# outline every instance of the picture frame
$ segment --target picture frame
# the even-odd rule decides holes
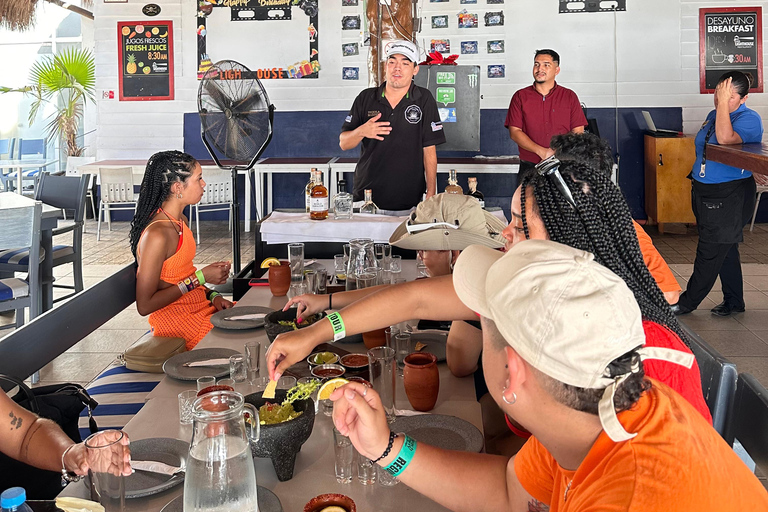
[[[341,21],[342,25],[342,30],[360,30],[361,24],[361,20],[359,15],[355,15],[353,16],[343,16]]]
[[[431,17],[431,27],[434,29],[440,29],[449,27],[448,15],[437,15]]]
[[[478,41],[462,41],[460,44],[460,54],[478,54]]]
[[[489,40],[487,43],[487,53],[491,54],[504,53],[505,51],[505,44],[504,40]]]
[[[485,21],[485,27],[496,26],[504,26],[504,15],[503,11],[496,11],[494,12],[486,12],[484,17]]]
[[[431,52],[446,53],[450,53],[450,40],[446,39],[432,39],[430,43],[430,48]]]
[[[342,80],[359,80],[359,67],[342,67]]]
[[[350,56],[359,55],[359,43],[355,42],[348,43],[342,43],[342,55],[345,57]]]
[[[505,78],[505,65],[501,64],[492,64],[487,66],[487,78]]]

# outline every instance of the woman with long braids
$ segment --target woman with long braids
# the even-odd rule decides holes
[[[512,222],[501,232],[507,241],[507,249],[523,239],[548,239],[593,253],[596,260],[624,279],[634,294],[643,315],[647,346],[671,348],[691,353],[684,341],[686,337],[659,288],[644,263],[628,206],[620,191],[604,172],[570,160],[551,168],[538,170],[525,175],[512,200]],[[334,294],[331,298],[334,308],[346,307],[341,311],[347,335],[384,327],[414,318],[437,320],[476,320],[476,315],[462,304],[455,292],[451,278],[437,277],[381,288],[372,294],[368,289]],[[270,347],[267,357],[267,366],[271,376],[279,376],[285,369],[308,355],[319,344],[333,338],[334,332],[330,322],[319,322],[313,326],[297,331],[280,335]],[[646,374],[664,382],[682,395],[711,423],[711,416],[703,396],[698,365],[688,369],[667,362],[647,361]],[[328,307],[328,299],[320,298],[299,305],[298,314],[310,314]]]
[[[177,151],[165,151],[154,154],[148,161],[142,185],[136,213],[132,222],[130,236],[131,249],[138,263],[136,295],[137,308],[141,315],[147,315],[155,336],[184,338],[188,350],[192,349],[212,327],[210,316],[217,311],[232,307],[232,303],[216,292],[204,287],[205,283],[220,284],[226,282],[230,268],[229,262],[217,262],[198,270],[192,265],[196,250],[194,237],[182,212],[186,206],[199,202],[203,194],[205,185],[200,164],[190,155]]]

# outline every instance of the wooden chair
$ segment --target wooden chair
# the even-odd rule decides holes
[[[699,366],[704,397],[713,419],[713,428],[724,437],[727,421],[729,408],[735,392],[738,375],[735,364],[726,359],[687,326],[681,323],[681,327],[685,330],[692,342],[691,348]]]
[[[735,395],[728,420],[725,438],[732,447],[737,440],[753,461],[764,473],[768,471],[768,390],[758,382],[756,378],[750,374],[742,373],[738,378]]]
[[[122,168],[99,168],[100,200],[99,213],[97,225],[97,241],[100,240],[100,230],[102,217],[106,215],[108,228],[111,232],[111,210],[127,210],[131,209],[136,211],[138,198],[134,190],[133,171],[131,167],[126,167]]]
[[[37,317],[41,309],[40,256],[40,229],[42,209],[42,203],[38,202],[33,206],[28,206],[4,210],[3,229],[0,229],[0,247],[19,247],[21,251],[26,251],[26,257],[36,264],[28,265],[27,281],[13,277],[0,279],[0,311],[15,310],[17,328],[23,326],[25,319],[25,308],[30,308],[30,319]],[[9,272],[15,272],[14,266],[6,263],[0,257],[0,271]],[[28,345],[27,350],[31,352],[30,347],[34,345]],[[2,328],[14,327],[9,325]]]

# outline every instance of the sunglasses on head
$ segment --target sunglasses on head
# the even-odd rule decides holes
[[[574,210],[578,211],[578,208],[571,192],[567,186],[559,170],[560,161],[553,155],[535,165],[535,169],[540,176],[545,176],[550,177],[561,194]]]

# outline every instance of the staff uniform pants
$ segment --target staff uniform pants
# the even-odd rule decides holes
[[[744,307],[742,272],[738,246],[743,236],[741,230],[750,221],[754,208],[756,189],[755,180],[751,177],[743,180],[721,184],[722,188],[733,185],[733,193],[726,198],[718,198],[727,203],[722,214],[736,216],[729,228],[721,229],[720,223],[728,224],[727,219],[710,215],[712,211],[701,211],[712,204],[712,197],[701,197],[706,193],[703,189],[718,185],[703,185],[694,181],[692,195],[692,202],[699,229],[699,238],[693,272],[685,291],[680,297],[678,303],[685,308],[696,309],[711,290],[718,276],[721,280],[724,302],[734,308]],[[733,233],[736,228],[739,233]]]

